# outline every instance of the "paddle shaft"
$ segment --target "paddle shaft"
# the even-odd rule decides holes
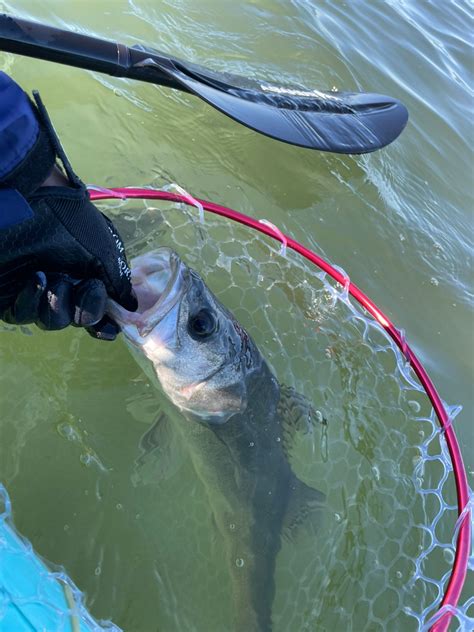
[[[154,52],[136,49],[117,43],[21,19],[11,17],[5,14],[0,14],[0,50],[95,71],[119,77],[124,77],[152,83],[189,92],[185,87],[175,82],[155,66],[140,66],[145,60],[153,59],[163,65],[171,65],[169,59]]]

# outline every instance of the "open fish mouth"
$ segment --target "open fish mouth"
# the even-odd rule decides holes
[[[126,336],[136,342],[146,337],[179,301],[188,286],[188,268],[173,250],[163,247],[141,256],[134,258],[131,263],[132,275],[132,285],[138,301],[138,309],[134,312],[130,312],[111,299],[108,302],[107,314],[119,324]]]

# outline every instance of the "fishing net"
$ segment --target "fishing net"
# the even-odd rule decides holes
[[[35,553],[30,543],[16,533],[12,523],[11,504],[5,487],[0,484],[0,631],[5,632],[26,632],[32,630],[39,632],[97,632],[101,631],[118,632],[119,628],[108,621],[97,622],[88,612],[84,604],[84,596],[61,567],[53,568],[51,564],[46,565]]]
[[[273,607],[274,632],[326,630],[371,631],[447,630],[469,630],[474,628],[474,599],[469,589],[474,563],[469,556],[472,497],[468,492],[452,425],[458,408],[444,407],[445,429],[441,431],[436,390],[430,400],[414,372],[423,375],[401,333],[397,345],[387,319],[367,299],[363,307],[351,297],[354,289],[343,270],[314,267],[276,228],[231,213],[228,218],[205,212],[201,205],[181,191],[175,198],[184,202],[119,198],[98,203],[113,217],[133,257],[162,245],[171,245],[197,272],[252,336],[280,382],[306,398],[313,410],[314,425],[295,435],[290,456],[293,469],[301,480],[325,493],[327,500],[324,518],[316,536],[303,530],[290,539],[284,539],[277,561],[275,597]],[[130,517],[131,529],[136,529],[140,545],[154,541],[144,557],[151,561],[146,575],[136,560],[138,556],[130,537],[130,560],[118,556],[113,543],[118,515],[124,512],[115,486],[133,486],[137,498],[149,488],[167,488],[155,476],[152,459],[140,458],[129,468],[125,458],[115,479],[111,470],[97,469],[100,502],[94,510],[111,512],[110,522],[97,515],[105,531],[95,531],[105,569],[108,557],[115,560],[112,572],[82,578],[80,585],[86,600],[62,571],[43,567],[43,580],[68,585],[75,605],[91,629],[118,629],[107,623],[96,623],[87,613],[88,595],[102,591],[117,594],[106,614],[116,620],[119,609],[133,610],[136,599],[126,600],[127,580],[138,582],[146,598],[138,609],[158,602],[156,629],[220,632],[229,629],[230,598],[226,605],[227,575],[222,552],[210,522],[207,503],[191,473],[185,485],[182,469],[174,479],[169,496],[160,491],[158,513],[151,511],[157,495],[143,496],[141,514],[154,513],[147,523],[145,515]],[[24,599],[47,604],[43,589],[38,585]],[[0,629],[12,597],[0,592]],[[74,545],[86,557],[90,548],[77,539],[88,535],[78,529]],[[73,442],[78,431],[61,423],[60,435]],[[13,551],[9,541],[0,537],[0,560]],[[2,489],[4,507],[0,512],[0,525],[10,517],[9,503]],[[127,196],[153,196],[150,190],[128,190]],[[88,465],[100,463],[100,454],[89,452]],[[209,204],[205,208],[226,216],[225,209]],[[35,560],[31,547],[24,543],[23,553]],[[93,194],[100,198],[121,195],[105,191]],[[244,226],[247,221],[275,239]],[[192,533],[189,528],[190,516],[198,516]],[[196,536],[196,525],[200,532],[197,545],[187,542]],[[469,578],[462,592],[467,561]],[[95,397],[88,389],[91,411]],[[134,416],[146,418],[145,412],[135,411]],[[145,630],[138,624],[127,629]],[[63,622],[71,613],[71,608],[64,613]],[[141,391],[135,401],[142,405]]]
[[[179,189],[188,205],[143,201],[115,201],[115,217],[134,256],[162,244],[172,245],[190,266],[198,270],[213,291],[251,334],[281,383],[292,386],[310,402],[320,423],[305,435],[297,436],[292,452],[293,467],[299,478],[327,494],[327,517],[317,540],[303,538],[284,544],[277,565],[277,592],[273,608],[274,630],[411,630],[444,629],[451,613],[453,629],[465,630],[474,628],[474,599],[466,588],[459,606],[446,605],[438,612],[453,571],[460,526],[466,533],[470,519],[470,502],[459,508],[450,450],[430,400],[410,365],[411,351],[401,335],[401,350],[383,326],[389,323],[377,310],[378,321],[349,296],[350,281],[340,269],[341,284],[287,247],[285,236],[269,224],[270,231],[282,245],[226,218],[203,213],[202,205]],[[459,409],[445,406],[449,426]],[[463,576],[458,555],[456,574]]]

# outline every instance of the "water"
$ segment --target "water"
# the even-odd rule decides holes
[[[371,156],[351,157],[317,153],[284,145],[245,129],[189,95],[0,53],[0,64],[27,89],[39,88],[75,168],[85,181],[107,186],[178,183],[194,195],[219,202],[270,221],[339,265],[402,328],[446,402],[464,406],[455,423],[472,486],[474,458],[472,447],[472,192],[471,57],[468,25],[469,3],[386,2],[316,3],[303,0],[241,3],[188,0],[67,2],[0,1],[2,10],[130,43],[143,42],[208,67],[293,85],[379,92],[399,97],[410,110],[410,122],[398,142]],[[47,559],[62,564],[85,593],[93,615],[112,619],[126,630],[223,629],[228,614],[221,545],[213,533],[203,491],[189,463],[176,463],[165,479],[152,458],[137,472],[138,444],[161,406],[123,344],[101,345],[75,329],[52,335],[31,330],[32,335],[10,331],[0,334],[0,478],[10,492],[17,527]],[[392,505],[390,480],[399,475],[396,499],[406,501],[410,488],[408,463],[419,457],[422,427],[406,425],[406,439],[397,433],[396,449],[403,447],[402,472],[392,469],[400,455],[384,453],[383,423],[396,430],[397,415],[381,417],[365,443],[358,440],[362,420],[369,419],[370,399],[359,418],[351,405],[371,389],[367,351],[351,354],[335,345],[347,380],[339,382],[340,433],[329,434],[328,465],[318,450],[301,458],[301,471],[318,478],[320,490],[340,489],[328,497],[335,525],[351,525],[352,556],[330,566],[327,578],[304,562],[315,543],[303,541],[282,551],[280,578],[288,580],[298,612],[281,602],[285,593],[278,593],[275,607],[282,629],[302,629],[301,620],[336,627],[356,604],[352,628],[378,630],[402,594],[409,562],[397,567],[391,538],[384,540],[374,560],[361,525],[395,516],[399,530],[419,517]],[[225,273],[209,277],[210,286],[225,293],[225,301],[257,336],[259,320],[249,319],[249,310],[285,304],[280,294],[253,293],[239,312],[243,290],[225,286]],[[134,225],[119,213],[118,221],[136,250],[166,236],[150,214]],[[283,344],[292,345],[290,314],[282,309],[277,318]],[[308,374],[314,366],[296,344],[295,376]],[[423,402],[409,391],[402,415],[419,414]],[[447,554],[431,560],[431,575],[438,578],[449,568]],[[278,345],[270,334],[258,341],[277,365]],[[403,544],[408,560],[416,557],[421,535],[417,533]],[[331,553],[330,529],[322,532],[321,560]],[[390,629],[415,629],[413,620],[399,616]],[[391,397],[393,383],[382,380],[381,401]],[[348,472],[336,464],[348,456],[346,444],[353,446]],[[315,580],[335,597],[332,603],[317,591]],[[354,588],[345,590],[343,577],[349,566]],[[230,243],[219,263],[225,271],[226,258],[235,256]],[[251,252],[259,261],[270,255],[257,245]],[[202,258],[218,256],[206,242]],[[306,304],[298,292],[289,293],[299,306]],[[194,230],[180,245],[181,250],[197,236]],[[377,599],[379,584],[386,586],[385,600]],[[368,478],[364,487],[353,485],[359,475]],[[304,569],[299,582],[287,579]],[[371,536],[381,538],[384,531],[373,528]],[[344,494],[358,502],[345,504]],[[317,384],[325,384],[322,370]]]

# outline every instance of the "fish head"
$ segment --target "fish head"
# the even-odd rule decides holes
[[[128,342],[148,364],[168,398],[180,409],[205,422],[221,424],[246,409],[248,400],[248,386],[252,373],[258,370],[263,360],[254,342],[229,311],[220,303],[197,273],[186,265],[175,252],[168,248],[162,248],[131,260],[132,284],[138,300],[137,312],[129,312],[112,300],[109,304],[108,314],[119,324]]]

